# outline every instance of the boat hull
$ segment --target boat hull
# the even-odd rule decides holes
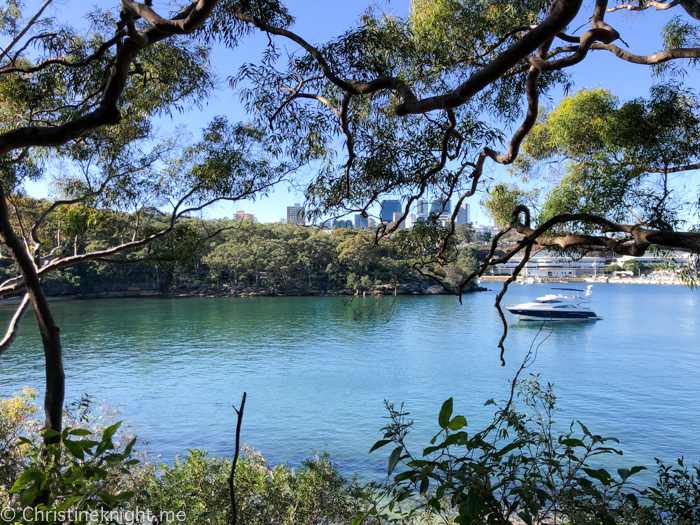
[[[514,308],[508,308],[509,312],[516,316],[519,320],[528,321],[593,321],[603,319],[591,311],[567,311],[557,312],[541,310],[533,310]]]

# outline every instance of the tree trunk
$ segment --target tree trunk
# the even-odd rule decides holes
[[[11,224],[4,188],[0,184],[0,239],[7,247],[20,270],[37,322],[41,336],[45,355],[46,389],[44,401],[45,419],[45,427],[61,432],[62,428],[62,417],[65,389],[65,376],[62,363],[62,348],[60,338],[60,332],[51,313],[36,266],[28,249],[15,232]],[[60,442],[60,436],[46,440],[50,442]]]

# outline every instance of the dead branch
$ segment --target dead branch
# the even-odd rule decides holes
[[[230,494],[231,508],[231,525],[236,525],[238,512],[234,486],[234,477],[238,459],[240,446],[240,434],[245,403],[247,394],[244,391],[242,398],[240,409],[233,407],[237,415],[235,446],[234,454],[230,474],[228,481]]]

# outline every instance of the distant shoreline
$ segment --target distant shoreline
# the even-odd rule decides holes
[[[631,278],[619,279],[611,278],[604,280],[587,280],[584,278],[569,278],[565,280],[555,277],[548,277],[544,282],[532,284],[558,284],[575,283],[598,284],[640,284],[663,285],[684,285],[680,280],[668,281],[662,281],[640,278]],[[511,276],[483,276],[480,282],[504,282]],[[523,281],[518,279],[517,283],[519,284]]]
[[[372,291],[358,292],[350,290],[323,290],[301,291],[275,292],[265,291],[234,293],[220,293],[201,291],[185,292],[187,291],[165,292],[153,290],[133,290],[114,292],[100,292],[47,296],[47,301],[52,303],[99,299],[152,298],[160,298],[164,299],[175,298],[207,297],[212,298],[222,297],[239,298],[264,297],[344,297],[394,295],[394,289],[388,285],[378,285]],[[419,296],[448,295],[446,291],[440,287],[435,285],[424,290],[408,289],[399,284],[396,295],[404,296],[408,295]],[[20,302],[22,297],[13,297],[6,299],[0,299],[0,306],[17,306]],[[487,291],[487,288],[479,287],[472,290],[465,290],[465,293]]]

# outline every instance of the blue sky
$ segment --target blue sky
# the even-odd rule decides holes
[[[235,73],[241,64],[258,60],[267,40],[265,35],[254,35],[233,51],[222,46],[215,48],[212,61],[220,80],[220,86],[201,111],[197,109],[160,119],[159,126],[164,133],[179,125],[186,125],[194,137],[215,115],[225,115],[231,120],[245,120],[246,116],[236,96],[227,86],[227,78]],[[650,86],[657,80],[651,77],[650,68],[625,62],[604,51],[591,53],[581,64],[569,69],[573,76],[574,89],[605,87],[622,100],[648,95]],[[321,43],[341,33],[356,23],[370,2],[353,0],[344,2],[288,0],[286,4],[296,19],[294,30],[312,43]],[[621,11],[607,14],[606,21],[617,29],[632,51],[638,54],[650,54],[662,48],[659,31],[672,16],[683,13],[677,8],[660,12],[650,10],[640,13]],[[288,186],[280,186],[270,197],[254,202],[222,205],[209,211],[209,216],[231,216],[237,208],[255,215],[260,222],[276,221],[285,216],[286,206],[303,201],[303,195]],[[56,0],[46,13],[63,20],[67,13],[83,13],[87,2],[76,0]],[[406,16],[410,7],[410,0],[393,0],[382,5],[385,10]],[[480,198],[478,194],[469,200],[472,210],[472,220],[482,223],[487,221],[478,204]],[[571,30],[585,24],[595,2],[584,0],[583,15],[573,23]],[[27,188],[33,196],[46,196],[46,184],[36,184]],[[164,13],[171,9],[174,3],[167,0],[155,0],[154,7]],[[510,177],[504,168],[491,164],[488,169],[497,177]],[[101,0],[95,3],[104,8],[111,8],[118,4],[117,0]],[[698,85],[699,75],[694,73],[685,79],[688,86]],[[543,105],[555,106],[563,95],[560,91],[553,100],[542,100]],[[42,2],[30,0],[27,14]],[[295,48],[290,43],[280,41],[291,53]],[[586,28],[577,31],[579,36]]]

